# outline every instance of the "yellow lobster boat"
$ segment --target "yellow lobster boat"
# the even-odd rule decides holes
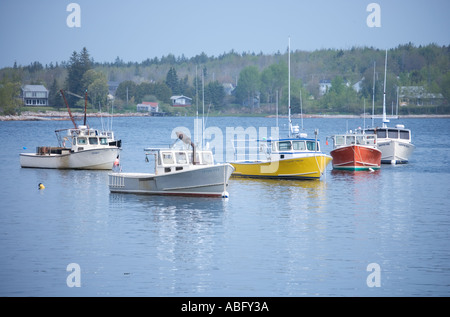
[[[259,147],[258,159],[254,160],[238,160],[229,163],[236,169],[231,176],[265,178],[290,179],[319,179],[326,170],[327,165],[331,162],[332,157],[320,151],[320,145],[318,139],[311,139],[299,136],[300,137],[272,140],[266,140],[258,141]]]
[[[326,170],[327,165],[332,161],[332,157],[322,152],[317,138],[318,130],[314,131],[315,135],[315,139],[307,138],[306,134],[300,133],[297,125],[293,126],[291,121],[290,88],[290,40],[289,38],[288,63],[288,99],[289,131],[288,138],[284,139],[275,138],[258,141],[256,160],[236,160],[230,163],[235,169],[231,176],[263,178],[292,179],[319,179]]]

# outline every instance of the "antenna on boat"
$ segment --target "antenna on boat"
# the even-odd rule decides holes
[[[87,104],[87,99],[88,97],[87,90],[86,88],[85,95],[85,104],[84,119],[84,126],[86,126],[86,120]]]
[[[301,119],[301,126],[302,130],[304,129],[303,124],[303,118],[302,103],[302,92],[300,87],[300,103]]]
[[[363,112],[364,112],[363,115],[363,132],[366,126],[365,121],[366,117],[365,106],[365,99],[364,97]]]
[[[375,77],[376,61],[374,61],[374,69],[373,84],[373,88],[372,105],[372,127],[374,127],[374,107],[375,91]]]
[[[276,124],[277,130],[279,126],[278,121],[278,90],[276,90]]]
[[[386,127],[386,123],[389,122],[386,117],[386,82],[387,64],[387,50],[386,48],[385,63],[385,67],[384,84],[383,101],[383,127]]]
[[[290,93],[290,36],[288,39],[288,108],[289,132],[288,136],[291,137],[292,122],[291,119],[291,112]]]
[[[202,149],[204,148],[203,144],[204,140],[204,68],[202,71],[202,103],[203,107],[202,124],[202,144]]]
[[[195,123],[196,121],[195,128],[195,140],[197,143],[198,146],[198,65],[196,65],[196,77],[195,82],[196,88],[195,86],[196,92],[196,118]]]

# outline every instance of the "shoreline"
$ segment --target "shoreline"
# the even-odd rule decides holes
[[[39,112],[31,112],[27,111],[19,115],[12,115],[0,116],[0,121],[66,121],[71,119],[68,113],[63,111]],[[90,113],[85,116],[92,118],[99,117],[152,117],[147,113],[119,113],[115,114],[103,113]],[[303,115],[303,118],[314,118],[347,119],[355,119],[364,118],[364,115],[340,115],[314,114],[312,115]],[[397,119],[408,118],[450,118],[450,114],[436,115],[423,115],[420,114],[416,115],[399,115]],[[85,117],[83,113],[72,113],[75,120]],[[300,114],[290,115],[294,119],[302,118]],[[276,115],[262,115],[262,117],[271,118],[276,118]],[[279,115],[278,118],[287,118],[287,115]],[[369,114],[365,119],[372,119]],[[382,118],[378,114],[375,118]]]

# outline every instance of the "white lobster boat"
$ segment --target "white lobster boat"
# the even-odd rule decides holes
[[[38,146],[35,153],[20,153],[20,161],[21,167],[28,168],[69,169],[86,169],[111,170],[119,159],[119,155],[121,148],[121,140],[116,140],[113,131],[108,131],[89,128],[86,124],[87,90],[85,94],[85,100],[84,125],[77,125],[71,112],[63,91],[61,90],[61,94],[66,104],[70,118],[74,126],[72,129],[63,129],[55,131],[58,142],[58,146]]]
[[[58,146],[38,146],[35,153],[20,153],[20,161],[21,167],[28,168],[67,169],[91,169],[108,170],[112,169],[114,162],[118,159],[121,148],[121,141],[115,139],[113,131],[102,131],[84,126],[78,126],[78,128],[58,130],[55,131],[59,144]],[[65,136],[62,132],[66,132]]]
[[[192,145],[192,150],[185,147],[179,149],[173,148],[145,148],[146,155],[154,155],[155,169],[155,173],[133,173],[113,172],[109,174],[109,188],[112,193],[125,193],[159,195],[176,195],[199,196],[228,197],[227,187],[229,178],[234,170],[233,166],[227,163],[219,164],[214,164],[213,153],[209,150],[197,150],[191,141],[181,133],[177,133],[178,138],[186,144]]]
[[[381,161],[382,164],[403,164],[408,163],[410,157],[414,151],[415,147],[412,143],[411,130],[406,129],[404,125],[398,124],[394,127],[388,127],[387,124],[389,121],[386,115],[386,80],[387,58],[387,51],[386,49],[385,64],[384,89],[383,98],[383,104],[382,127],[364,129],[366,134],[375,134],[377,137],[377,147],[382,152]]]

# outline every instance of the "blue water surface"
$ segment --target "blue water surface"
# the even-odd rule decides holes
[[[318,296],[450,296],[450,119],[397,119],[391,124],[400,123],[411,129],[416,149],[407,165],[384,165],[378,172],[335,172],[330,165],[322,179],[317,181],[287,181],[232,178],[228,185],[229,199],[110,194],[108,187],[108,171],[90,171],[25,169],[20,167],[19,152],[33,152],[38,145],[57,145],[53,130],[71,127],[71,121],[0,122],[0,202],[0,296],[7,296],[228,296],[277,297]],[[113,119],[112,127],[123,143],[121,162],[124,171],[152,171],[152,164],[145,161],[144,147],[172,144],[171,135],[178,126],[194,133],[194,117],[123,117]],[[226,128],[249,128],[274,127],[276,118],[210,117],[205,126],[210,129],[209,142],[216,147],[216,159],[223,162],[229,149]],[[330,119],[304,118],[304,129],[311,137],[317,128],[323,149],[328,154],[332,146],[325,144],[326,137],[364,124],[362,119]],[[66,269],[71,262],[79,265],[78,286],[70,287],[74,271]],[[92,126],[101,127],[100,119],[89,119]],[[379,266],[379,270],[367,269],[372,262]],[[38,183],[43,183],[46,188],[38,191]],[[280,119],[280,127],[284,127],[286,119]],[[379,287],[372,285],[371,280],[380,282]]]

